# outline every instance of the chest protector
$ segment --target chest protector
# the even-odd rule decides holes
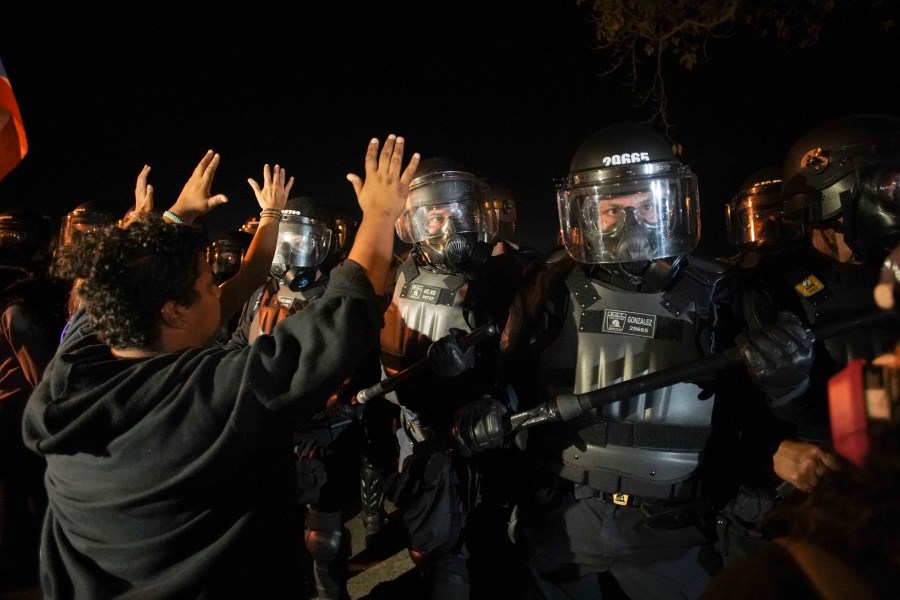
[[[684,277],[667,292],[647,293],[625,291],[589,277],[577,265],[565,280],[569,296],[562,331],[540,355],[541,385],[553,395],[583,393],[695,360],[703,353],[700,339],[710,307],[713,284]],[[597,412],[557,425],[538,428],[533,432],[549,458],[550,465],[561,477],[598,491],[664,498],[681,498],[693,493],[693,485],[682,485],[696,470],[710,431],[714,399],[702,394],[701,388],[691,383],[680,383],[604,406]]]
[[[292,291],[285,283],[278,282],[277,288],[270,282],[257,293],[258,297],[251,300],[252,305],[256,307],[250,323],[247,339],[250,344],[261,334],[271,335],[276,324],[284,318],[301,310],[312,300],[319,297],[325,292],[326,286],[325,282],[320,280],[309,287],[299,291]]]
[[[450,328],[457,328],[466,331],[472,331],[465,318],[464,305],[468,284],[463,276],[437,273],[418,268],[413,260],[407,259],[400,267],[391,303],[384,316],[385,323],[380,337],[382,362],[386,374],[390,376],[426,356],[430,344],[448,333]]]

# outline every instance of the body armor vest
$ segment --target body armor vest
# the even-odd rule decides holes
[[[277,280],[271,280],[257,292],[251,300],[250,305],[253,311],[246,342],[251,343],[261,334],[271,335],[276,324],[284,318],[301,310],[312,300],[322,295],[326,288],[326,277],[318,280],[311,286],[299,291],[292,291],[287,285]],[[278,287],[273,286],[277,283]]]
[[[568,304],[562,331],[540,355],[541,385],[552,394],[579,394],[691,361],[701,355],[700,334],[711,298],[710,287],[684,277],[668,292],[651,293],[629,292],[588,277],[579,265],[567,276]],[[680,485],[696,471],[709,434],[714,400],[701,394],[701,389],[693,383],[680,383],[604,406],[598,412],[534,431],[549,451],[550,462],[561,477],[598,491],[661,498],[681,498],[695,494],[694,486]]]
[[[464,305],[468,284],[462,276],[437,273],[418,268],[413,260],[408,259],[400,266],[392,301],[384,316],[385,323],[381,333],[382,362],[387,375],[392,375],[424,357],[431,343],[447,334],[452,327],[468,331],[472,331],[465,318]]]

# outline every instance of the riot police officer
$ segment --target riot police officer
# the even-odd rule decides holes
[[[496,551],[498,540],[505,535],[505,516],[478,520],[483,513],[497,514],[503,511],[502,454],[497,452],[467,458],[447,442],[458,408],[487,394],[507,402],[502,343],[494,336],[464,350],[465,371],[453,370],[452,377],[444,377],[428,368],[407,377],[393,392],[402,410],[397,436],[400,446],[400,471],[392,489],[392,499],[400,510],[411,557],[422,572],[428,598],[469,598],[469,586],[508,586],[511,581],[502,574],[509,552]],[[386,312],[381,339],[381,364],[388,375],[398,374],[427,356],[432,344],[450,334],[461,336],[485,326],[502,329],[524,273],[535,258],[500,240],[500,222],[505,222],[503,235],[512,243],[515,213],[512,202],[497,201],[486,183],[455,161],[439,156],[422,161],[411,184],[406,209],[396,224],[399,238],[413,247],[399,259],[391,304]],[[492,572],[485,579],[479,568]]]
[[[15,281],[43,274],[48,267],[52,253],[53,237],[49,217],[28,209],[15,209],[0,213],[0,290]]]
[[[252,233],[240,229],[227,232],[209,244],[206,251],[207,261],[211,267],[215,283],[219,285],[236,274],[249,247],[253,237]]]
[[[721,264],[693,254],[700,232],[697,177],[676,158],[665,139],[642,125],[618,122],[592,134],[576,151],[567,177],[558,189],[557,198],[564,255],[550,256],[523,296],[530,300],[529,332],[518,337],[534,349],[534,364],[519,371],[526,376],[515,388],[525,404],[538,404],[646,375],[713,353],[731,342],[739,329],[735,322],[727,329],[728,304],[727,273]],[[730,405],[715,401],[721,386],[705,381],[684,381],[611,402],[588,413],[527,430],[526,455],[534,466],[532,488],[517,508],[514,533],[529,559],[531,593],[538,598],[601,598],[599,574],[609,571],[631,599],[699,597],[718,563],[709,526],[719,476],[729,468],[719,450],[730,440],[715,427],[714,411]],[[742,350],[753,367],[753,381],[771,396],[789,398],[805,389],[812,339],[795,318],[785,315],[783,319],[742,339]],[[465,439],[483,443],[492,437],[472,427]]]
[[[795,222],[783,220],[781,185],[782,165],[771,165],[754,172],[742,182],[737,193],[726,205],[726,231],[729,243],[742,250],[755,255],[773,246],[781,245],[798,237],[799,232]],[[756,262],[752,257],[745,257],[742,268],[755,268]]]
[[[377,348],[373,348],[371,360],[340,386],[329,401],[329,409],[308,422],[309,427],[296,432],[294,438],[298,473],[299,505],[305,509],[304,541],[312,563],[317,594],[323,600],[345,598],[350,548],[349,532],[344,526],[344,512],[358,495],[361,448],[361,426],[349,406],[353,393],[378,377]],[[352,245],[359,219],[351,212],[332,205],[322,198],[310,197],[289,198],[281,214],[276,249],[267,283],[255,292],[246,305],[231,343],[253,343],[260,335],[271,335],[278,322],[285,317],[301,310],[325,292],[330,270],[343,260]]]
[[[72,243],[73,237],[84,231],[96,231],[107,225],[117,222],[126,212],[108,201],[96,199],[83,202],[66,214],[61,225],[58,246],[65,246]]]
[[[755,275],[778,306],[791,309],[812,325],[849,321],[876,310],[870,290],[876,285],[883,260],[900,239],[900,118],[891,115],[863,114],[841,117],[813,127],[795,142],[785,158],[782,174],[785,219],[801,224],[804,234],[799,241],[779,251],[766,253]],[[776,408],[780,417],[796,427],[796,436],[782,440],[774,456],[775,474],[802,490],[810,491],[824,472],[839,467],[829,444],[831,438],[826,401],[828,379],[851,359],[869,359],[892,350],[897,334],[896,323],[887,322],[873,328],[863,328],[819,342],[809,392]]]

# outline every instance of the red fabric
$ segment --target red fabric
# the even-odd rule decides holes
[[[863,374],[865,361],[857,359],[849,361],[846,367],[831,378],[828,384],[828,400],[833,443],[836,451],[857,466],[861,465],[869,446],[868,425]]]
[[[12,88],[1,61],[0,64],[0,181],[27,155],[28,147],[24,126]]]

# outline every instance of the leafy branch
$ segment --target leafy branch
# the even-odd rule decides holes
[[[666,78],[673,64],[690,71],[709,60],[707,49],[711,40],[733,37],[741,33],[762,37],[770,36],[801,48],[812,46],[818,41],[827,19],[840,5],[864,4],[875,11],[885,6],[882,0],[576,0],[577,5],[589,5],[590,18],[595,27],[597,46],[608,63],[600,76],[607,76],[615,72],[625,71],[627,84],[637,96],[637,106],[649,106],[651,113],[646,123],[660,127],[668,138],[672,124]],[[881,16],[880,29],[889,29],[893,24],[892,19]]]

